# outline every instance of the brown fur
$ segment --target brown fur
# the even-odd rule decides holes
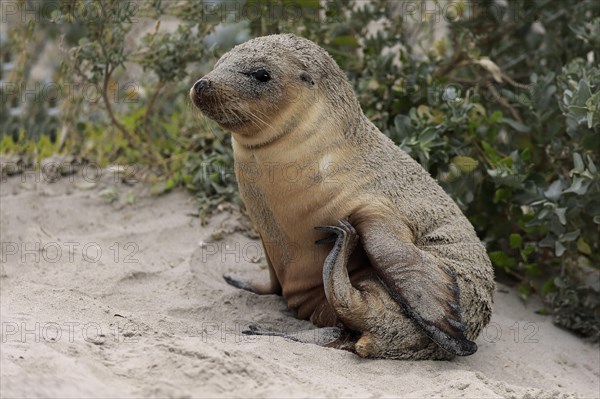
[[[264,244],[271,274],[270,282],[245,286],[257,293],[281,293],[300,319],[309,319],[318,326],[333,326],[339,323],[363,334],[354,347],[360,356],[412,359],[440,359],[452,356],[434,342],[422,326],[460,335],[452,326],[461,323],[465,338],[475,339],[490,319],[494,284],[491,264],[472,227],[456,205],[424,169],[377,129],[364,115],[344,74],[324,50],[310,41],[291,35],[274,35],[255,39],[238,46],[223,56],[205,79],[210,83],[200,97],[191,92],[192,100],[205,114],[233,132],[233,148],[240,193]],[[324,287],[323,265],[332,247],[313,244],[324,235],[314,230],[314,226],[335,226],[346,217],[359,236],[348,237],[328,283],[331,287]],[[273,78],[264,84],[247,75],[258,68],[266,68]]]

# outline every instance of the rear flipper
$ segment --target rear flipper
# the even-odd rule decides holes
[[[337,226],[321,227],[317,230],[335,233],[337,237],[334,247],[325,261],[323,273],[325,292],[329,302],[342,322],[349,328],[364,332],[356,346],[356,351],[360,356],[414,359],[428,358],[433,359],[449,358],[455,355],[468,355],[474,353],[477,347],[474,343],[466,339],[458,305],[458,289],[454,276],[412,245],[395,238],[392,233],[384,231],[386,224],[381,222],[372,230],[363,225],[362,243],[381,282],[376,280],[366,280],[357,289],[351,285],[347,270],[348,259],[358,240],[358,234],[348,221],[342,221]],[[435,348],[427,337],[440,346]]]
[[[352,350],[357,337],[347,330],[336,327],[326,327],[308,330],[302,330],[292,333],[287,333],[276,331],[270,331],[261,329],[255,325],[251,325],[241,333],[245,335],[272,336],[280,337],[297,342],[315,344],[321,346],[338,348],[339,349]]]

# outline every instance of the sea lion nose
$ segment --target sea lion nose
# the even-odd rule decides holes
[[[195,93],[197,97],[201,97],[201,93],[203,89],[207,88],[209,86],[209,82],[207,79],[203,78],[202,78],[195,83],[193,87]]]

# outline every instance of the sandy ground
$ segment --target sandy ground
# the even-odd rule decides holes
[[[115,181],[107,172],[92,185],[81,180],[64,178],[56,183],[36,182],[34,176],[9,178],[1,184],[0,200],[2,253],[0,277],[1,326],[1,397],[360,397],[529,398],[600,397],[600,354],[597,348],[554,326],[549,318],[533,312],[541,306],[533,302],[524,305],[510,289],[500,286],[496,295],[494,320],[477,341],[480,349],[475,355],[450,362],[365,360],[347,352],[294,342],[283,338],[249,337],[239,334],[250,323],[289,332],[312,327],[309,323],[294,319],[279,296],[257,296],[228,286],[221,277],[224,272],[237,272],[243,275],[266,275],[263,259],[256,261],[258,243],[238,233],[228,234],[222,241],[215,241],[220,229],[230,230],[240,223],[236,216],[225,211],[213,218],[209,226],[201,227],[194,200],[182,190],[156,198],[140,183],[131,188]],[[112,204],[104,198],[119,195]]]

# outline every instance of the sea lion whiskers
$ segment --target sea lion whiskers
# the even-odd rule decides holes
[[[241,115],[237,111],[235,107],[233,107],[230,100],[234,99],[233,97],[223,96],[218,96],[219,106],[222,111],[224,115],[228,117],[226,122],[230,124],[230,117],[234,117],[237,121],[236,125],[241,126],[245,125],[247,122],[247,120],[243,119]],[[228,101],[228,106],[227,109],[224,105],[224,101]]]
[[[274,134],[267,138],[263,141],[258,143],[248,143],[242,145],[249,149],[255,149],[264,147],[280,139],[289,135],[294,132],[306,135],[307,131],[309,136],[312,131],[309,128],[313,119],[314,113],[307,112],[303,113],[299,112],[295,112],[295,109],[291,108],[285,115],[289,117],[279,118],[275,121],[278,125],[282,125],[279,129],[274,127],[270,123],[269,126]],[[304,127],[300,133],[298,129]],[[291,114],[296,114],[293,116],[288,116]]]
[[[191,108],[194,118],[198,120],[206,130],[209,130],[210,132],[219,142],[223,142],[223,137],[216,132],[213,126],[209,121],[210,118],[203,113],[196,107],[190,97],[188,97],[186,103],[187,106]]]
[[[263,119],[261,117],[269,117],[263,113],[259,110],[255,110],[253,113],[250,109],[242,107],[238,109],[246,116],[250,117],[252,120],[263,125],[264,127],[268,127],[274,131],[277,130],[271,124],[267,122]],[[260,116],[259,115],[260,112]]]

